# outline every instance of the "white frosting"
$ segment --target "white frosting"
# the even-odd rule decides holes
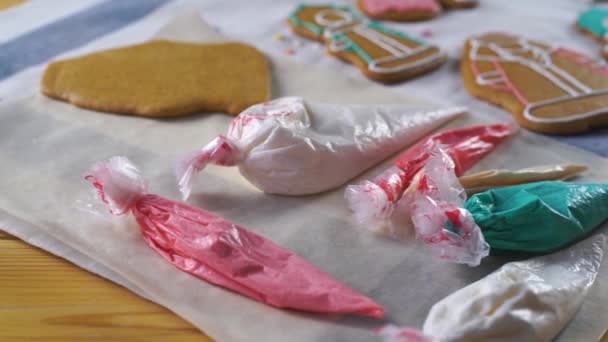
[[[424,324],[423,332],[442,341],[551,341],[571,319],[581,305],[583,299],[596,277],[603,255],[605,240],[603,234],[590,238],[564,251],[520,262],[511,262],[484,278],[454,293],[435,304],[431,309]]]
[[[227,137],[228,141],[240,151],[241,155],[238,165],[242,175],[258,188],[267,193],[291,195],[301,195],[317,193],[339,187],[360,173],[422,137],[463,112],[462,108],[432,110],[395,105],[342,105],[311,102],[295,97],[288,97],[251,107],[239,115],[233,122]]]

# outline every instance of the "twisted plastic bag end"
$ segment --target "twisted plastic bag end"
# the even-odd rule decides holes
[[[432,255],[443,260],[475,266],[479,265],[482,259],[489,255],[490,247],[484,238],[480,228],[475,222],[470,212],[463,208],[467,196],[455,173],[454,163],[446,152],[439,148],[431,152],[432,156],[423,170],[414,197],[412,207],[412,218],[416,231],[417,237],[426,243]]]
[[[385,191],[378,185],[370,181],[364,181],[358,185],[349,185],[346,189],[344,195],[349,207],[353,214],[357,223],[365,226],[372,230],[376,230],[384,221],[390,217],[394,209],[394,203],[389,201]]]
[[[102,201],[107,204],[111,213],[117,215],[122,215],[129,211],[134,204],[147,192],[147,185],[145,180],[138,169],[127,157],[116,156],[111,158],[106,162],[101,162],[94,164],[88,172],[84,175],[84,179],[92,184],[97,190]]]
[[[438,339],[424,334],[422,331],[416,329],[405,327],[399,327],[392,324],[388,324],[376,330],[375,334],[381,337],[384,342],[438,342]]]
[[[240,161],[240,152],[228,140],[225,136],[219,135],[200,150],[192,152],[178,159],[175,164],[175,175],[177,180],[179,191],[181,192],[183,200],[187,200],[191,193],[193,182],[193,176],[201,171],[210,163],[223,166],[234,166]]]

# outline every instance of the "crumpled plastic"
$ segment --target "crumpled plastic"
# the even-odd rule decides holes
[[[250,107],[233,120],[227,134],[218,136],[199,151],[193,152],[178,160],[175,169],[179,187],[185,200],[192,190],[193,176],[210,164],[225,166],[238,166],[241,174],[259,189],[267,193],[286,195],[308,195],[337,188],[352,178],[464,112],[462,107],[433,110],[395,105],[349,105],[327,104],[308,101],[298,97],[285,97]]]
[[[522,252],[547,253],[563,248],[585,237],[608,219],[608,184],[598,183],[570,183],[555,181],[546,181],[492,189],[475,195],[467,199],[464,209],[471,213],[476,223],[480,226],[486,241],[490,244],[493,253],[518,253]]]
[[[424,323],[422,332],[412,328],[388,325],[378,330],[378,334],[387,342],[436,342],[498,341],[507,342],[532,341],[552,341],[575,315],[588,291],[594,282],[602,262],[606,240],[605,235],[599,234],[557,253],[543,256],[524,261],[508,263],[486,277],[455,292],[433,305]]]
[[[440,132],[432,135],[422,140],[402,154],[393,165],[371,181],[365,181],[357,185],[348,186],[344,195],[358,223],[374,228],[391,216],[395,208],[395,204],[401,199],[403,193],[409,186],[413,178],[426,164],[430,156],[429,152],[440,145],[447,152],[454,162],[456,175],[461,175],[486,155],[495,149],[497,145],[513,135],[517,130],[517,126],[513,124],[494,124],[453,129]]]
[[[108,162],[97,164],[84,176],[98,191],[102,201],[107,204],[112,214],[120,215],[131,212],[139,225],[141,234],[147,245],[179,269],[211,283],[234,291],[271,306],[321,313],[357,314],[379,318],[384,316],[384,309],[372,300],[347,287],[321,271],[300,257],[264,238],[222,218],[202,210],[146,193],[147,185],[139,171],[126,157],[112,157]]]
[[[585,165],[569,164],[561,165],[546,165],[538,166],[516,170],[498,169],[489,170],[459,177],[459,181],[469,195],[481,192],[492,188],[529,183],[534,182],[552,180],[566,180],[577,176],[589,169]]]
[[[426,166],[417,174],[401,201],[405,204],[400,206],[411,218],[415,231],[415,237],[426,244],[431,254],[441,260],[466,264],[470,266],[477,266],[483,258],[489,254],[490,247],[486,242],[480,228],[475,222],[472,215],[463,208],[466,198],[466,194],[455,174],[456,167],[447,152],[438,147],[428,152],[430,157]],[[405,221],[403,225],[407,228],[409,222]]]

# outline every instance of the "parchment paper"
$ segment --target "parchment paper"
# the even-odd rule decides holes
[[[126,155],[139,165],[149,180],[151,192],[173,199],[179,198],[171,171],[174,154],[196,148],[225,130],[232,117],[222,114],[203,114],[176,120],[154,120],[86,111],[39,95],[0,105],[0,225],[11,233],[60,255],[142,293],[187,319],[211,336],[221,341],[369,341],[370,330],[383,322],[353,317],[330,317],[273,309],[199,280],[172,267],[142,242],[136,225],[131,217],[117,218],[80,211],[90,198],[89,188],[82,180],[82,174],[92,163],[113,155]],[[488,257],[477,269],[432,260],[419,243],[392,241],[353,227],[343,197],[343,189],[315,196],[297,198],[266,195],[256,190],[233,169],[210,167],[205,173],[205,180],[189,203],[228,218],[292,250],[351,287],[371,297],[387,308],[389,322],[420,327],[431,305],[452,292],[482,277],[511,258]],[[271,60],[275,79],[274,96],[297,95],[319,101],[357,103],[413,103],[417,101],[362,79],[349,79],[337,74],[303,65],[272,55]],[[608,181],[608,160],[523,130],[518,136],[482,161],[472,172],[490,168],[518,168],[540,164],[572,162],[590,165],[584,180]],[[562,335],[562,340],[593,340],[604,330],[608,268],[605,264],[581,311]],[[213,37],[212,32],[193,14],[175,19],[159,36],[199,41]],[[507,116],[476,112],[451,124],[457,126],[506,120]],[[387,165],[388,161],[359,177],[371,177]]]

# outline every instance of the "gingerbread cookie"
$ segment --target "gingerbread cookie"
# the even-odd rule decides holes
[[[477,0],[358,0],[357,4],[359,9],[367,16],[373,19],[380,20],[405,21],[416,21],[427,20],[433,18],[442,12],[442,6],[449,9],[470,8],[477,5]]]
[[[409,21],[417,21],[430,19],[441,13],[442,9],[437,0],[358,0],[357,4],[360,11],[364,13],[368,17],[378,20]]]
[[[461,69],[465,87],[471,94],[492,103],[502,106],[511,111],[520,125],[534,131],[552,134],[583,133],[591,128],[608,125],[608,66],[604,63],[578,52],[563,48],[553,47],[547,44],[527,39],[523,37],[504,33],[487,33],[468,39],[464,47]]]
[[[270,96],[270,77],[267,62],[264,55],[253,47],[239,43],[193,44],[157,40],[133,46],[99,52],[72,59],[52,63],[47,66],[41,82],[41,90],[47,96],[69,102],[81,107],[101,111],[152,117],[173,117],[199,112],[227,112],[235,115],[251,105],[268,100]]]
[[[0,11],[22,4],[26,0],[0,0]]]
[[[577,27],[584,33],[602,43],[601,53],[604,58],[608,58],[608,8],[594,6],[579,15],[577,22]]]
[[[476,0],[439,0],[444,7],[449,8],[457,9],[470,8],[474,7],[478,5],[478,1]]]
[[[288,23],[296,33],[312,39],[322,41],[327,44],[331,54],[355,65],[369,78],[386,83],[402,81],[435,69],[446,61],[446,55],[437,47],[428,44],[419,39],[411,37],[405,34],[385,27],[375,22],[365,20],[359,15],[348,7],[344,6],[318,5],[300,5],[289,17]]]

